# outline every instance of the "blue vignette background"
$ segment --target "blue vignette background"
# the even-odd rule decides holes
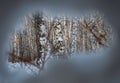
[[[120,81],[120,53],[119,49],[120,47],[119,43],[120,39],[119,37],[120,33],[119,34],[120,29],[120,25],[119,21],[120,17],[120,11],[119,6],[120,1],[118,0],[90,0],[41,0],[35,0],[37,1],[27,0],[1,0],[0,3],[0,49],[0,57],[1,55],[0,62],[0,83],[81,83],[79,82],[86,83],[119,83]],[[94,59],[91,57],[93,59],[88,59],[89,57],[80,59],[80,64],[75,64],[73,63],[74,59],[70,61],[58,61],[53,65],[42,75],[37,75],[33,77],[30,76],[26,77],[24,73],[25,72],[20,72],[10,73],[6,64],[8,47],[7,45],[8,38],[10,34],[10,33],[14,32],[14,26],[19,23],[21,17],[28,13],[32,10],[36,11],[40,10],[44,10],[49,12],[53,15],[54,14],[65,13],[74,14],[76,15],[82,12],[86,11],[97,10],[103,13],[105,17],[112,27],[116,35],[113,41],[115,42],[114,46],[112,46],[110,51],[106,54],[105,55],[104,53],[105,57],[101,56],[95,56]]]

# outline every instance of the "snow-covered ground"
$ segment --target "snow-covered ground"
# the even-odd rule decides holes
[[[38,74],[39,73],[39,69],[31,65],[26,64],[28,65],[26,65],[22,63],[23,64],[19,63],[14,63],[8,62],[9,71],[14,73],[15,72],[19,73],[17,72],[21,73],[19,72],[26,74],[27,75],[31,75]]]

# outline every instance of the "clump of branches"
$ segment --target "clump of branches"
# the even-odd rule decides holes
[[[104,20],[103,16],[102,16],[99,14],[98,13],[89,15],[83,17],[79,17],[75,18],[63,16],[64,17],[55,17],[53,18],[42,13],[34,13],[36,14],[32,14],[25,17],[25,25],[23,30],[21,31],[16,32],[12,37],[12,41],[9,54],[9,62],[15,63],[18,62],[26,64],[28,64],[36,66],[38,68],[43,69],[46,61],[50,56],[55,57],[66,57],[69,55],[70,55],[75,52],[91,52],[96,50],[100,48],[108,47],[109,46],[109,42],[111,38],[111,26],[107,24]]]

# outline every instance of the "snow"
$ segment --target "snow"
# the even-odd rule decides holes
[[[38,73],[39,71],[39,69],[31,65],[27,65],[18,63],[14,63],[8,62],[8,67],[10,72],[18,72],[23,73],[27,75],[33,75]]]

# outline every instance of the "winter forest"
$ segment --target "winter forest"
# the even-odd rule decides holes
[[[14,63],[25,64],[33,65],[34,66],[41,70],[44,69],[44,66],[46,62],[50,57],[61,58],[67,58],[73,55],[71,54],[73,53],[79,53],[80,56],[82,52],[86,52],[88,53],[95,52],[100,49],[103,48],[109,48],[111,39],[112,39],[112,35],[111,37],[112,31],[111,26],[104,20],[104,16],[98,13],[93,13],[91,14],[78,17],[62,16],[60,16],[52,17],[41,12],[37,12],[39,13],[33,13],[28,15],[24,17],[24,25],[22,29],[18,31],[15,31],[14,35],[11,36],[10,45],[10,49],[9,53],[8,62]]]

